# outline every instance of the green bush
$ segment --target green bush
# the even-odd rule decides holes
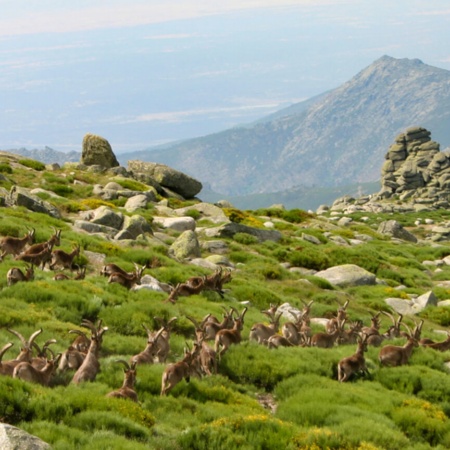
[[[239,243],[243,245],[249,245],[256,244],[260,241],[254,236],[247,233],[235,233],[233,237],[234,240]]]
[[[45,164],[41,163],[41,162],[30,159],[20,159],[18,162],[24,166],[35,170],[37,171],[41,171],[45,170]]]
[[[13,173],[13,171],[10,165],[6,163],[0,163],[0,173],[4,173],[11,174]]]

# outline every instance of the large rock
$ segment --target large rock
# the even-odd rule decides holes
[[[183,173],[169,167],[163,164],[148,162],[144,162],[136,160],[130,160],[128,163],[128,170],[134,173],[143,173],[151,177],[160,185],[171,190],[185,198],[191,198],[196,196],[202,189],[202,184],[197,180]]]
[[[195,231],[189,230],[182,233],[173,244],[169,247],[169,255],[174,258],[178,260],[197,258],[201,256],[200,246]]]
[[[13,186],[10,191],[8,202],[13,205],[22,206],[32,211],[45,214],[55,218],[60,219],[61,215],[58,209],[48,202],[43,200],[36,196],[30,193],[27,189],[17,186]]]
[[[0,424],[0,450],[51,450],[51,446],[37,437],[27,433],[24,431],[8,424]]]
[[[403,240],[411,242],[417,242],[417,238],[412,234],[409,231],[405,230],[401,224],[395,220],[388,220],[390,221],[385,221],[379,224],[378,233],[387,235]]]
[[[325,270],[317,272],[315,276],[325,279],[333,285],[340,287],[368,285],[372,285],[376,284],[376,276],[364,269],[354,264],[344,264],[346,265],[335,266]]]
[[[122,225],[124,218],[123,214],[120,212],[114,212],[111,208],[102,205],[94,211],[94,215],[91,221],[93,223],[113,228],[120,229]]]
[[[183,217],[167,217],[153,216],[153,223],[161,228],[170,229],[181,232],[185,231],[190,230],[194,231],[196,227],[196,222],[193,218],[189,216]]]
[[[119,164],[112,150],[111,146],[107,140],[99,136],[91,134],[86,134],[83,139],[82,148],[81,163],[87,166],[93,166],[98,165],[107,168],[117,167]]]
[[[134,215],[132,216],[124,216],[124,220],[122,226],[121,234],[118,236],[114,236],[117,240],[120,236],[120,239],[136,239],[140,235],[147,233],[153,234],[151,226],[145,218],[139,215]]]

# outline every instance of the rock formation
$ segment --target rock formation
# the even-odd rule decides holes
[[[91,134],[86,134],[83,139],[82,148],[81,163],[88,166],[97,165],[106,168],[110,168],[120,166],[112,150],[111,146],[107,140],[99,136]]]

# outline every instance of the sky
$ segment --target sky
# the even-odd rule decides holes
[[[86,133],[98,134],[108,139],[116,153],[139,150],[174,141],[206,135],[251,122],[290,105],[338,87],[383,55],[399,58],[419,58],[426,64],[450,70],[450,3],[446,0],[253,0],[173,0],[169,1],[149,0],[76,0],[0,0],[0,149],[49,147],[61,151],[81,151],[81,142]]]

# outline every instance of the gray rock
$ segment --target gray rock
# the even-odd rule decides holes
[[[196,223],[194,219],[190,216],[182,217],[167,217],[153,216],[153,223],[158,226],[162,228],[170,229],[182,232],[185,231],[190,230],[194,231],[196,227]]]
[[[346,265],[335,266],[325,270],[317,272],[315,276],[323,278],[331,283],[332,285],[340,287],[370,285],[376,285],[376,276],[364,269],[354,264],[344,264]]]
[[[74,223],[74,228],[84,231],[90,234],[96,233],[100,233],[112,238],[117,234],[117,229],[98,224],[83,220],[76,220]]]
[[[412,234],[403,228],[401,224],[395,220],[388,220],[390,221],[385,221],[379,224],[378,233],[386,235],[407,241],[412,242],[417,242],[417,238]]]
[[[201,256],[200,246],[195,231],[189,230],[182,233],[169,248],[168,254],[178,260],[197,258]]]
[[[62,217],[58,209],[48,202],[40,199],[40,198],[30,193],[27,189],[17,186],[13,186],[10,191],[7,203],[14,205],[21,206],[32,211],[45,214],[58,219]]]
[[[148,203],[148,199],[146,195],[140,194],[132,197],[128,199],[124,206],[125,210],[129,212],[133,212],[139,209],[145,209]]]
[[[2,423],[0,426],[0,450],[51,450],[51,446],[40,439],[39,438],[11,425]]]
[[[229,252],[229,248],[227,243],[225,241],[221,240],[214,240],[210,241],[205,241],[201,242],[201,248],[211,253],[220,255],[225,254]]]
[[[113,210],[106,206],[101,206],[94,211],[94,215],[91,221],[93,223],[101,225],[104,225],[108,227],[117,229],[117,230],[121,229],[124,218],[123,213],[113,211]]]
[[[124,220],[122,226],[121,235],[121,239],[136,239],[140,235],[147,233],[153,234],[152,227],[145,218],[139,215],[134,215],[132,216],[124,216]],[[126,236],[125,232],[129,234],[132,237],[126,238],[122,236]],[[117,234],[116,237],[117,240]]]
[[[132,172],[143,173],[150,176],[152,178],[160,185],[171,190],[185,198],[191,198],[196,196],[202,189],[202,184],[197,180],[183,173],[162,164],[134,160],[130,160],[128,163],[128,170]]]
[[[312,235],[304,233],[302,233],[301,238],[304,240],[316,245],[321,245],[322,243],[318,238]]]
[[[174,213],[181,216],[185,215],[187,211],[191,210],[195,210],[201,213],[202,218],[207,218],[214,223],[218,223],[229,222],[229,220],[222,209],[219,207],[209,203],[202,202],[188,207],[181,208],[174,210]]]
[[[416,314],[416,312],[413,308],[413,303],[411,300],[407,300],[398,298],[389,298],[385,299],[386,304],[388,305],[396,312],[403,315],[412,315]]]
[[[428,306],[433,305],[431,306],[436,306],[437,304],[437,298],[433,292],[431,291],[430,291],[426,293],[414,299],[413,298],[414,307],[419,312]]]
[[[104,168],[109,168],[119,166],[119,163],[116,158],[108,141],[105,139],[99,136],[91,134],[86,134],[83,139],[82,148],[81,163],[87,166],[100,166]]]

